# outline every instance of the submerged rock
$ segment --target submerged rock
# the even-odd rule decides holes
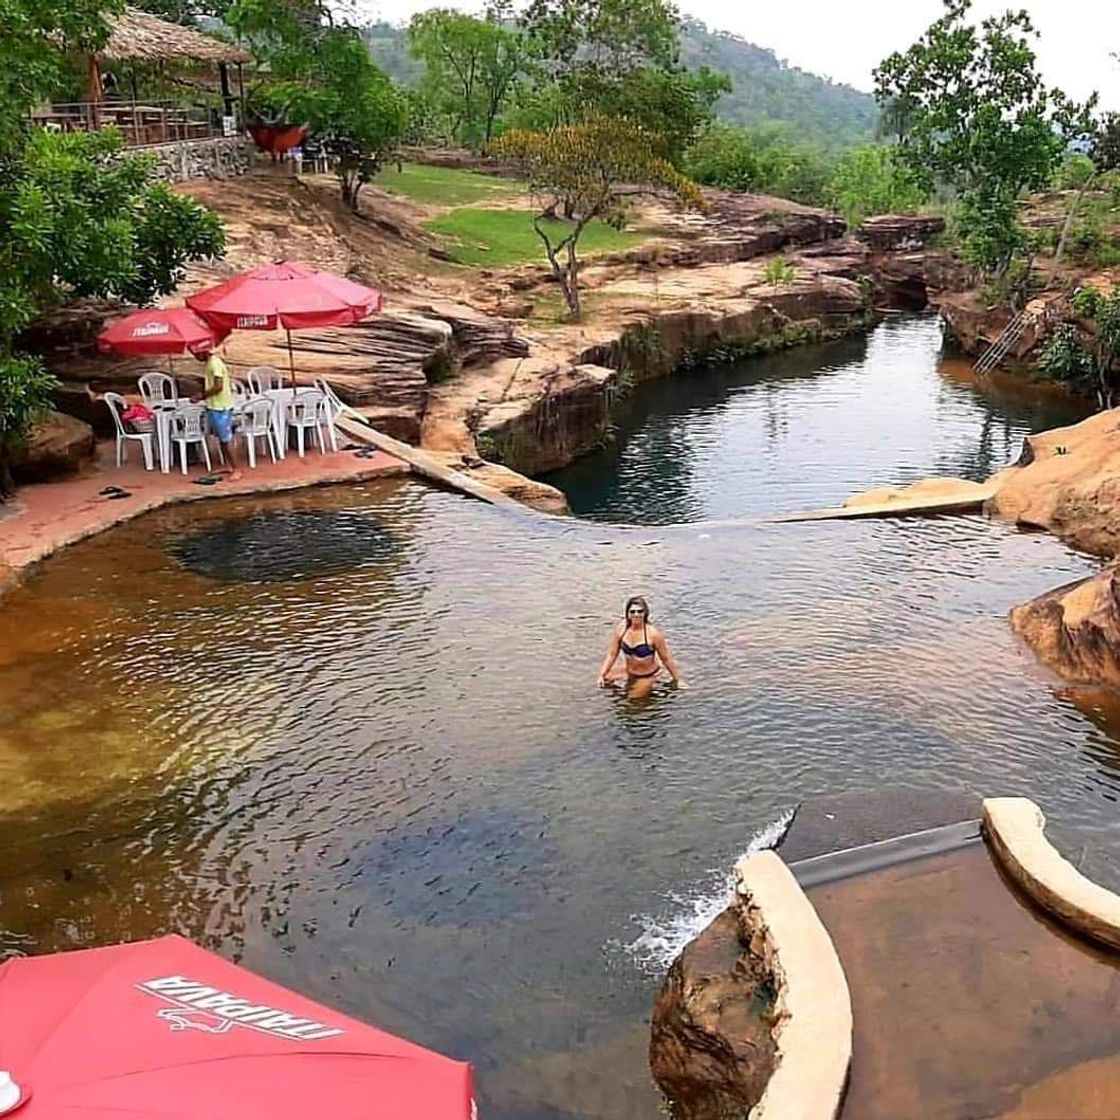
[[[1028,642],[1042,663],[1068,680],[1079,683],[1103,684],[1120,689],[1120,569],[1113,565],[1096,576],[1055,589],[1022,606],[1014,608],[1010,615],[1012,628]]]
[[[719,1120],[743,1117],[761,1098],[774,1067],[775,1047],[772,1035],[773,992],[762,954],[753,953],[737,907],[727,909],[684,949],[671,968],[656,1001],[651,1027],[650,1067],[656,1081],[672,1102],[678,1120]]]

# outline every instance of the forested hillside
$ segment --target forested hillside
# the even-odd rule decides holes
[[[689,67],[708,66],[729,76],[733,90],[719,101],[716,114],[725,122],[753,127],[771,124],[785,125],[805,143],[826,147],[845,146],[869,142],[873,135],[878,114],[874,99],[869,95],[780,63],[774,52],[727,33],[709,30],[700,22],[688,20],[682,32],[682,62]]]
[[[848,86],[836,84],[781,63],[773,52],[729,34],[709,30],[700,22],[688,20],[682,31],[682,62],[691,68],[706,65],[731,77],[734,88],[717,103],[717,114],[724,122],[749,126],[782,125],[801,142],[817,147],[837,147],[866,143],[873,135],[877,114],[873,98]],[[366,28],[363,33],[376,62],[398,80],[412,85],[422,75],[423,65],[411,57],[404,29],[381,23]]]

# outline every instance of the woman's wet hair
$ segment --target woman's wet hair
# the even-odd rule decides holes
[[[650,613],[647,601],[642,596],[633,596],[627,600],[624,612],[624,619],[628,621],[631,608],[635,607],[639,607],[643,610],[646,623],[650,622]]]

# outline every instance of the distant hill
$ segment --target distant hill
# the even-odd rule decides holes
[[[871,141],[879,115],[876,103],[871,95],[784,64],[773,52],[726,32],[711,31],[699,21],[686,20],[682,34],[682,63],[693,68],[706,65],[731,77],[733,90],[722,98],[717,107],[718,116],[728,123],[748,126],[785,125],[794,136],[814,145],[829,147],[851,146]]]
[[[699,21],[685,20],[682,33],[682,62],[689,67],[709,66],[730,76],[733,90],[722,98],[716,109],[720,118],[728,123],[750,126],[775,125],[786,127],[791,135],[815,146],[835,148],[871,141],[878,115],[872,96],[783,64],[773,52],[728,33],[711,31]],[[398,81],[414,84],[423,72],[422,64],[410,56],[405,29],[380,22],[362,31],[375,61]]]

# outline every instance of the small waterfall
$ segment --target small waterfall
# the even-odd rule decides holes
[[[613,948],[619,950],[645,974],[662,977],[685,946],[715,919],[728,906],[732,885],[730,869],[709,872],[706,878],[687,891],[671,891],[666,893],[667,913],[634,915],[633,920],[640,932],[630,943],[615,942]],[[781,841],[793,820],[797,808],[790,808],[753,835],[744,850],[744,856],[775,846]]]

